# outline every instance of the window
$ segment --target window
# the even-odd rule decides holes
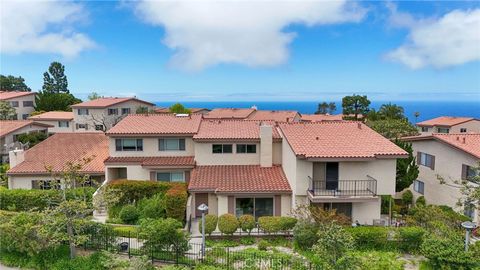
[[[478,175],[477,169],[473,167],[468,165],[462,164],[462,168],[461,179],[464,180],[469,180]]]
[[[89,110],[84,108],[80,109],[78,109],[78,115],[89,115]]]
[[[23,101],[23,107],[34,107],[33,101]]]
[[[449,133],[449,128],[439,128],[441,127],[437,128],[437,132],[440,133]]]
[[[116,109],[108,109],[108,115],[117,115],[118,113],[118,109],[114,108]]]
[[[22,119],[25,120],[29,117],[29,114],[22,114]]]
[[[462,133],[466,133],[467,132],[467,128],[460,128],[460,132]]]
[[[352,216],[352,203],[324,203],[323,206],[324,210],[328,210],[327,211],[335,209],[336,211],[336,213],[342,214],[346,216],[351,218]]]
[[[185,149],[185,139],[169,138],[165,139],[159,139],[159,151],[184,151]]]
[[[252,215],[257,219],[262,216],[273,216],[274,209],[273,204],[273,198],[236,198],[236,202],[235,211],[236,215],[239,216],[247,214]]]
[[[87,129],[87,125],[85,124],[77,124],[77,129]]]
[[[419,180],[415,180],[414,183],[414,191],[415,191],[421,194],[424,194],[424,182],[423,182]]]
[[[184,172],[157,172],[156,177],[157,181],[172,182],[185,182]]]
[[[237,144],[236,147],[236,153],[256,153],[256,145],[254,144]]]
[[[232,153],[232,144],[213,144],[212,147],[212,153]]]
[[[418,152],[417,159],[418,159],[417,162],[420,166],[421,165],[431,168],[433,170],[435,166],[435,156],[420,152]]]
[[[12,107],[19,107],[19,102],[17,101],[11,101],[10,103]]]
[[[130,114],[130,108],[122,108],[121,111],[122,115],[126,114]]]
[[[95,125],[95,130],[99,131],[103,131],[104,130],[104,126],[102,125]]]
[[[421,127],[421,131],[424,132],[428,132],[429,130],[429,128],[427,127]]]
[[[46,180],[32,180],[32,188],[35,189],[49,190],[52,189],[59,189],[60,187],[60,181]]]
[[[143,140],[141,139],[117,139],[115,140],[116,146],[116,151],[143,151]]]
[[[59,128],[68,128],[69,126],[69,122],[67,121],[59,121],[58,124]]]

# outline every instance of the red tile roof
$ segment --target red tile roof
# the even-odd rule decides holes
[[[94,174],[104,174],[104,160],[108,157],[109,149],[109,139],[102,133],[58,133],[51,136],[42,142],[36,145],[25,152],[25,160],[21,163],[9,170],[7,174],[48,174],[45,166],[52,166],[53,172],[61,172],[65,167],[68,162],[78,162],[85,158],[93,158],[90,162],[86,164],[80,172]]]
[[[442,116],[436,118],[420,122],[415,125],[420,126],[441,126],[450,127],[456,125],[473,120],[475,119],[471,117],[458,117]]]
[[[118,104],[129,101],[135,101],[143,103],[147,105],[154,106],[154,104],[152,103],[141,100],[134,97],[103,97],[93,100],[84,102],[77,104],[72,105],[71,107],[74,108],[104,108]]]
[[[290,146],[295,154],[300,157],[309,158],[370,158],[394,156],[395,157],[408,155],[405,151],[367,126],[362,123],[351,121],[323,121],[325,122],[280,124],[280,128]]]
[[[143,166],[151,166],[174,167],[195,166],[195,161],[193,156],[170,156],[160,157],[110,157],[105,160],[105,164],[123,164],[128,163],[139,164]]]
[[[49,111],[51,112],[46,112],[38,115],[32,116],[31,116],[27,119],[34,120],[71,120],[75,117],[74,116],[73,112],[53,111]]]
[[[35,92],[34,92],[16,91],[0,91],[0,100],[7,100],[24,96],[30,95],[34,95],[37,93]]]
[[[168,108],[157,108],[153,110],[157,113],[170,113],[170,109]],[[198,113],[205,110],[208,111],[208,109],[204,108],[187,108],[189,109],[191,113]]]
[[[11,133],[24,127],[31,125],[47,128],[49,127],[53,127],[53,126],[45,124],[39,123],[29,120],[1,120],[0,123],[0,137],[6,136],[6,135]]]
[[[192,138],[197,141],[222,140],[252,140],[256,141],[260,140],[260,126],[262,122],[266,123],[272,126],[272,133],[273,139],[281,140],[281,137],[278,132],[274,125],[274,122],[256,121],[232,120],[207,120],[205,119],[201,122],[199,132]]]
[[[212,110],[206,114],[205,114],[204,118],[215,119],[245,119],[251,115],[255,110],[256,109],[250,108],[246,109],[236,108],[218,108]]]
[[[247,119],[252,120],[269,120],[279,122],[292,122],[297,115],[298,115],[298,111],[285,111],[281,110],[275,111],[260,110],[256,110],[256,111],[249,115]]]
[[[343,119],[343,114],[332,115],[318,114],[302,114],[302,121],[311,122],[331,121],[339,121]]]
[[[480,133],[473,133],[467,134],[463,133],[459,134],[448,134],[440,133],[442,134],[434,133],[435,134],[424,136],[419,136],[403,137],[402,140],[409,141],[435,140],[445,143],[451,146],[474,156],[480,158]]]
[[[119,135],[152,135],[163,134],[167,135],[184,134],[193,134],[197,133],[202,117],[201,115],[194,114],[187,116],[176,116],[172,114],[140,114],[136,115],[128,115],[117,124],[105,133],[110,136]]]
[[[191,191],[209,191],[222,193],[258,193],[269,192],[290,193],[291,189],[286,177],[281,166],[275,165],[271,167],[261,167],[257,165],[218,165],[216,166],[198,166],[192,170],[188,189]]]

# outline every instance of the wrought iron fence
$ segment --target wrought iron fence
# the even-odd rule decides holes
[[[375,179],[361,180],[318,180],[310,178],[310,183],[309,192],[314,196],[330,196],[337,197],[346,196],[350,197],[361,196],[375,196],[377,191],[377,182]]]

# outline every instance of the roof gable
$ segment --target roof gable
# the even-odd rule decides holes
[[[475,118],[469,117],[458,117],[443,116],[420,122],[415,125],[420,126],[442,126],[449,127],[464,123],[473,120],[475,120]]]
[[[31,95],[35,95],[37,93],[35,92],[17,91],[0,91],[0,100],[7,100],[20,97]]]
[[[53,126],[49,125],[35,122],[31,120],[0,120],[0,137],[2,137],[22,128],[31,125],[48,128]]]
[[[123,103],[129,101],[134,101],[146,104],[147,105],[154,106],[154,104],[152,103],[141,100],[134,97],[104,97],[84,102],[72,105],[71,107],[74,108],[104,108]]]

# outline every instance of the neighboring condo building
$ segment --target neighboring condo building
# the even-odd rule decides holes
[[[154,108],[154,104],[132,97],[121,98],[119,97],[103,97],[101,98],[76,104],[71,106],[74,114],[74,128],[76,132],[93,131],[106,131],[116,124],[128,114],[134,114],[140,111],[145,112],[151,112]]]
[[[304,122],[312,122],[331,121],[342,121],[343,119],[343,114],[329,115],[331,114],[302,114],[301,116],[301,120]]]
[[[432,119],[420,122],[416,124],[418,128],[421,135],[430,135],[433,133],[480,133],[480,120],[470,117],[457,117],[443,116]]]
[[[14,116],[12,120],[26,120],[34,110],[36,92],[10,91],[0,91],[0,101],[4,101],[9,103],[16,111],[16,115]]]
[[[250,108],[217,108],[212,110],[203,116],[207,119],[230,119],[245,120],[264,121],[287,122],[299,122],[301,119],[301,115],[297,111],[275,110],[258,110],[254,107]]]
[[[48,132],[49,134],[61,132],[61,133],[68,132],[75,132],[75,127],[73,119],[74,119],[74,112],[52,111],[51,112],[47,112],[33,116],[31,116],[27,119],[35,121],[33,122],[40,123],[47,124],[53,127],[48,128]]]
[[[24,147],[18,140],[18,136],[22,134],[26,134],[34,132],[38,132],[47,133],[47,131],[51,126],[46,124],[40,123],[35,123],[34,121],[26,120],[0,120],[0,148],[1,162],[8,162],[8,155],[10,150],[20,149]]]
[[[417,163],[419,167],[419,174],[418,178],[411,187],[415,200],[420,196],[424,196],[428,204],[445,205],[449,206],[459,212],[468,216],[477,221],[479,217],[478,209],[476,210],[469,205],[458,205],[459,199],[462,198],[460,181],[467,181],[475,176],[475,170],[480,164],[480,134],[458,134],[435,134],[423,136],[409,137],[403,138],[404,141],[411,142],[415,153],[417,157]],[[446,183],[441,183],[439,179],[443,179]]]

